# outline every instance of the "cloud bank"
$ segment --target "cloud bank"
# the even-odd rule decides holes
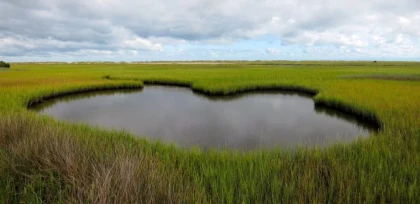
[[[420,3],[416,0],[351,0],[185,0],[181,1],[163,0],[93,0],[89,1],[81,0],[1,0],[0,5],[0,57],[13,61],[62,61],[97,60],[126,61],[159,60],[196,60],[239,59],[243,60],[268,59],[363,59],[420,60]]]

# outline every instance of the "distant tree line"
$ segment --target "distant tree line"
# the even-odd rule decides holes
[[[0,67],[2,67],[9,68],[10,66],[10,64],[3,61],[0,61]]]

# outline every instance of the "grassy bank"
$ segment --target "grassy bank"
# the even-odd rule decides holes
[[[254,203],[303,202],[416,202],[420,197],[420,167],[416,164],[420,163],[420,81],[416,79],[420,74],[420,63],[320,62],[242,62],[224,64],[14,64],[8,72],[0,72],[0,195],[3,203],[18,202],[43,202],[105,203],[109,202],[130,203],[137,201],[150,202]],[[278,88],[312,93],[316,103],[340,109],[381,123],[382,129],[367,139],[360,139],[348,145],[339,144],[323,149],[315,148],[298,148],[294,150],[259,150],[245,153],[212,150],[204,151],[197,148],[186,150],[169,145],[135,138],[128,133],[101,129],[80,124],[69,124],[38,115],[26,109],[27,105],[61,94],[92,90],[141,87],[144,83],[160,83],[182,85],[204,94],[232,94],[253,90]]]

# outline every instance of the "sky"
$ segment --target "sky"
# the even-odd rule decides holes
[[[216,60],[401,60],[420,61],[420,0],[414,0],[189,0],[0,0],[0,60],[16,62],[33,61],[123,61]]]

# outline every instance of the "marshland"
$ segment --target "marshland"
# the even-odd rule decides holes
[[[134,203],[138,202],[215,203],[253,203],[330,202],[334,203],[375,202],[393,202],[412,203],[418,201],[420,189],[420,138],[420,62],[282,61],[255,61],[225,62],[221,61],[216,63],[73,63],[11,63],[11,67],[0,73],[0,192],[1,202],[47,203]],[[31,108],[39,105],[54,106],[54,99],[66,103],[70,112],[83,111],[83,106],[70,106],[71,102],[90,99],[111,100],[100,93],[114,91],[130,95],[137,90],[142,90],[139,95],[146,97],[150,86],[162,89],[162,85],[170,89],[182,89],[183,97],[201,97],[199,103],[236,102],[254,96],[276,97],[271,92],[287,92],[289,97],[304,94],[312,113],[339,118],[349,115],[358,123],[369,124],[370,131],[354,135],[350,141],[336,141],[329,143],[294,143],[288,146],[277,145],[269,148],[262,146],[247,149],[203,147],[197,143],[181,146],[178,141],[155,140],[145,133],[137,134],[129,129],[90,124],[79,120],[71,122],[49,115],[38,113]],[[148,112],[145,119],[164,113],[158,108],[166,98],[155,97],[148,108],[156,107]],[[222,131],[214,131],[216,138],[227,138],[232,135]],[[197,137],[213,133],[206,127],[207,132],[192,131]],[[133,118],[143,130],[147,120]],[[278,131],[278,138],[290,137],[287,133]],[[159,130],[170,129],[166,122],[161,124]],[[269,109],[260,116],[249,114],[262,118],[273,111]],[[108,117],[115,117],[111,110]],[[75,95],[75,100],[66,98]],[[306,129],[298,126],[292,129]],[[314,106],[321,107],[315,112]],[[166,92],[161,96],[171,96]],[[138,102],[146,98],[136,98]],[[264,110],[256,106],[255,110]]]

